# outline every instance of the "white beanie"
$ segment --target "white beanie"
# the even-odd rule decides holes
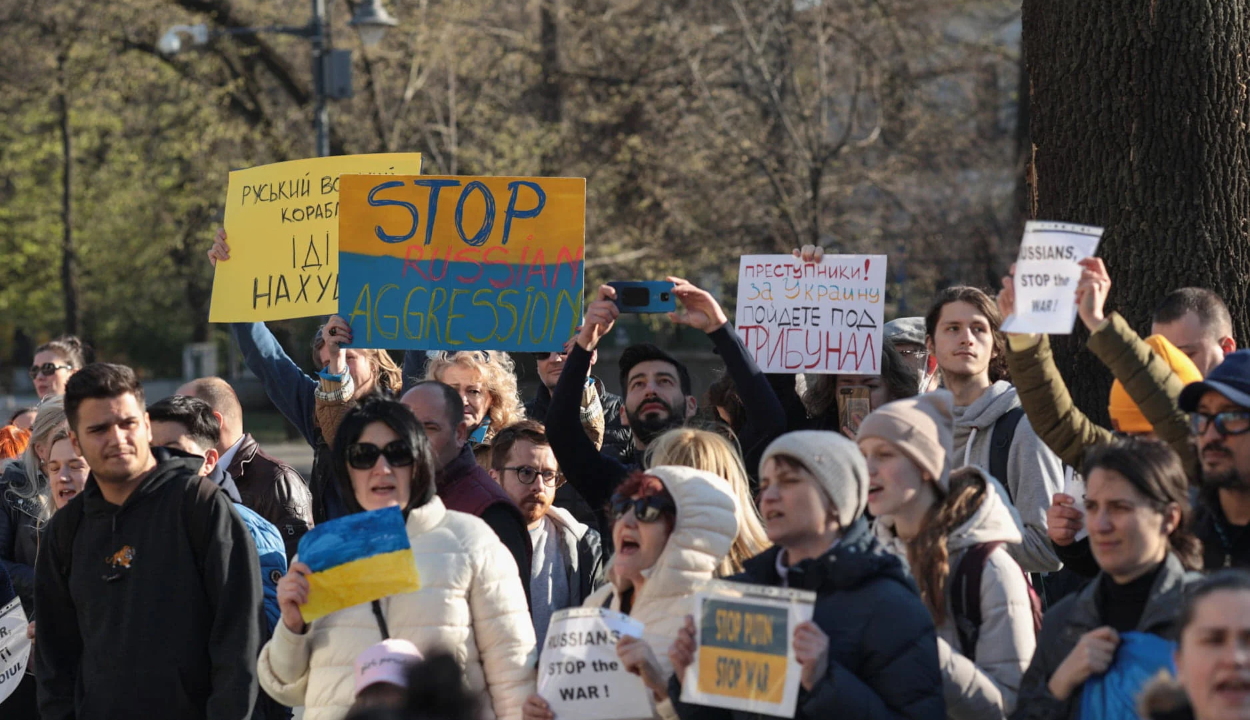
[[[777,455],[789,456],[800,462],[817,480],[835,506],[841,526],[846,528],[863,514],[867,505],[868,471],[864,457],[856,444],[837,432],[807,430],[787,433],[774,440],[765,450],[760,463],[761,476],[765,462]]]

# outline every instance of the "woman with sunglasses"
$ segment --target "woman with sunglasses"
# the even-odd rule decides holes
[[[1107,673],[1115,660],[1121,632],[1137,631],[1175,640],[1180,609],[1192,585],[1202,577],[1193,571],[1202,567],[1201,544],[1188,530],[1190,510],[1187,479],[1177,454],[1160,442],[1124,439],[1091,450],[1082,472],[1086,480],[1085,511],[1091,549],[1101,572],[1086,588],[1051,607],[1044,618],[1035,653],[1021,684],[1013,720],[1058,720],[1080,718],[1083,688],[1090,678]],[[1122,689],[1135,695],[1133,688]]]
[[[69,377],[85,365],[84,344],[74,335],[64,335],[42,345],[37,348],[29,371],[36,393],[41,400],[52,395],[63,395]]]
[[[659,466],[630,476],[619,485],[611,499],[612,537],[616,551],[607,570],[609,582],[584,601],[583,606],[606,608],[627,614],[645,625],[643,639],[621,637],[616,650],[625,668],[641,676],[655,703],[655,718],[676,718],[668,690],[668,678],[673,670],[663,652],[692,609],[692,597],[702,584],[713,577],[726,556],[737,533],[736,502],[727,481],[710,473],[681,466]],[[535,693],[524,703],[524,720],[578,720],[574,718],[556,718],[547,702]]]
[[[306,624],[299,608],[309,600],[308,566],[296,560],[277,586],[282,619],[257,661],[261,688],[285,706],[304,706],[306,720],[337,720],[346,716],[353,702],[353,662],[361,652],[385,638],[408,639],[427,656],[439,648],[452,652],[462,667],[468,690],[490,695],[487,718],[519,718],[521,705],[534,688],[534,633],[515,562],[490,528],[477,517],[447,510],[435,493],[433,453],[420,425],[406,407],[394,401],[370,398],[346,413],[335,437],[333,461],[340,490],[352,513],[398,506],[403,510],[421,584],[420,590],[348,608]]]
[[[799,431],[781,436],[764,449],[758,503],[772,548],[746,562],[744,572],[731,579],[748,583],[810,590],[817,593],[812,620],[796,625],[791,641],[802,673],[795,717],[805,720],[903,720],[943,720],[945,709],[934,624],[902,562],[877,540],[864,516],[870,479],[863,455],[852,441],[832,431]],[[674,672],[668,691],[682,720],[721,720],[755,717],[747,713],[678,702],[686,669],[692,664],[697,647],[693,619],[685,620],[668,652]]]

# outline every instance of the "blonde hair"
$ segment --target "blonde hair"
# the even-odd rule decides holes
[[[14,482],[10,483],[5,492],[35,504],[38,515],[37,520],[40,525],[50,517],[55,507],[47,478],[42,474],[42,461],[39,455],[39,448],[50,449],[56,435],[63,430],[69,430],[61,395],[49,395],[39,405],[35,421],[32,425],[30,440],[22,459],[24,474]]]
[[[489,442],[497,431],[525,419],[525,411],[519,395],[514,363],[507,353],[499,351],[463,351],[459,352],[438,352],[430,356],[425,379],[441,381],[441,374],[453,365],[477,372],[490,398],[486,413],[491,422],[485,441]]]
[[[379,349],[361,349],[355,351],[362,355],[370,364],[374,373],[375,385],[381,388],[388,397],[397,398],[402,388],[402,371],[388,351]]]
[[[770,545],[751,492],[748,476],[740,455],[727,439],[713,432],[691,428],[678,428],[664,433],[649,444],[645,464],[648,468],[661,465],[677,465],[690,467],[718,475],[729,482],[737,499],[738,532],[728,554],[717,571],[717,577],[725,577],[742,571],[744,561],[766,550]]]

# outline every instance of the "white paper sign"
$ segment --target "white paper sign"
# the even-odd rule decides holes
[[[653,717],[654,711],[649,692],[640,678],[624,669],[617,655],[616,646],[621,636],[642,637],[644,624],[609,609],[578,607],[557,612],[552,617],[540,656],[537,693],[547,701],[556,717],[572,720],[634,720]]]
[[[0,609],[0,703],[8,698],[21,682],[27,666],[31,645],[27,635],[28,622],[19,600],[15,597]]]
[[[859,374],[873,375],[880,374],[886,271],[886,255],[825,255],[821,263],[805,263],[789,255],[749,255],[741,256],[736,317],[737,330],[750,354],[765,373]]]
[[[1074,502],[1071,507],[1081,513],[1082,519],[1082,526],[1073,539],[1078,542],[1088,536],[1088,527],[1084,523],[1086,515],[1084,505],[1086,488],[1084,478],[1069,467],[1065,469],[1065,478],[1064,493],[1074,498]]]
[[[683,702],[791,718],[795,716],[801,669],[794,656],[793,637],[796,625],[811,619],[816,595],[810,591],[713,581],[695,596],[695,620],[698,636],[696,655],[683,680],[681,698]]]
[[[1017,260],[1014,279],[1015,295],[1015,313],[1004,320],[1002,331],[1016,333],[1071,334],[1077,315],[1075,292],[1082,271],[1078,262],[1095,254],[1103,232],[1102,228],[1062,223],[1030,221],[1026,225]]]

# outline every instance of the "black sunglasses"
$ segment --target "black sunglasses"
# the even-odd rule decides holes
[[[404,442],[396,439],[382,448],[370,443],[355,443],[348,446],[346,456],[347,462],[350,467],[360,470],[368,470],[374,467],[379,457],[385,457],[389,465],[396,467],[405,467],[414,463],[413,450]]]
[[[568,354],[562,351],[548,351],[546,352],[533,352],[531,353],[534,359],[539,362],[546,361],[554,354],[562,358]]]
[[[1209,415],[1198,412],[1190,413],[1190,426],[1193,434],[1199,436],[1205,433],[1213,422],[1218,433],[1224,436],[1240,435],[1250,431],[1250,411],[1228,411]]]
[[[59,365],[49,362],[41,365],[37,365],[30,367],[29,372],[30,379],[34,379],[40,376],[49,376],[54,375],[59,369],[73,370],[72,366],[66,365]]]
[[[610,501],[610,508],[614,521],[620,520],[632,507],[636,521],[646,523],[656,522],[665,514],[675,514],[676,509],[672,502],[660,495],[637,499],[614,495]]]

